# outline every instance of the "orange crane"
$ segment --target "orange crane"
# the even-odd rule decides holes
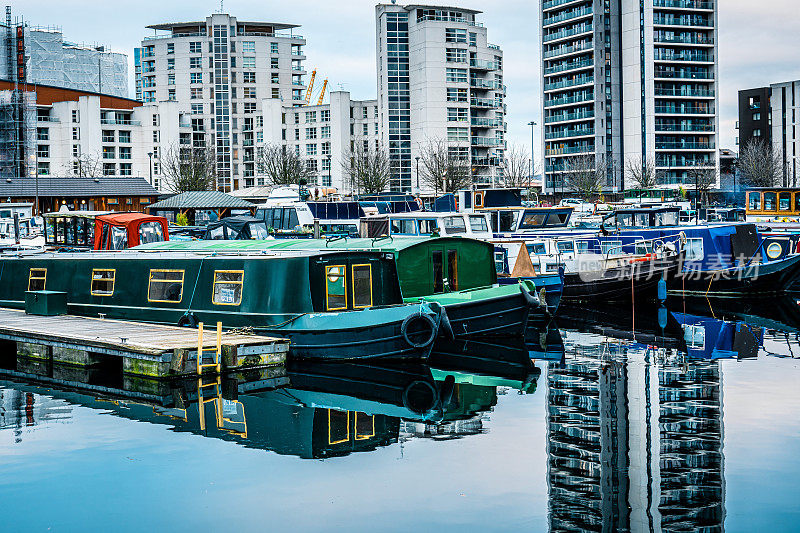
[[[308,87],[305,96],[305,102],[307,106],[310,103],[312,92],[316,76],[317,71],[315,68],[312,72],[312,73]]]
[[[319,95],[319,99],[318,100],[317,105],[322,105],[325,94],[325,91],[327,87],[328,81],[327,77],[323,83],[323,85]]]

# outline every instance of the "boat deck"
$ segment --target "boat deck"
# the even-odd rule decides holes
[[[0,308],[0,340],[17,343],[17,355],[82,366],[90,366],[98,362],[99,358],[122,357],[124,372],[152,377],[164,377],[197,373],[198,330],[194,329],[126,321],[68,315],[56,316],[29,315],[20,310]],[[244,333],[224,332],[221,337],[222,369],[229,370],[284,364],[290,341],[280,338],[252,335]],[[215,351],[217,341],[215,329],[204,327],[203,344],[204,364],[211,358],[207,350]]]

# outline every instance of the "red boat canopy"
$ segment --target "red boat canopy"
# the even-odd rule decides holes
[[[97,216],[95,220],[94,245],[94,250],[120,250],[147,243],[165,241],[169,241],[167,218],[131,212],[114,213]]]

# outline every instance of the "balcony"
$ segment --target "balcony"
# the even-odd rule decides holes
[[[589,76],[586,75],[582,76],[576,76],[572,78],[544,85],[544,90],[545,92],[583,85],[592,84],[594,83],[594,79],[593,74]]]
[[[587,137],[596,135],[593,127],[591,128],[569,129],[563,129],[547,132],[544,138],[548,140],[577,137]]]
[[[715,143],[711,142],[689,141],[660,141],[656,140],[655,145],[655,150],[711,150],[715,149]]]
[[[583,60],[574,60],[561,63],[545,68],[544,71],[545,75],[549,75],[570,70],[593,67],[594,66],[594,62],[592,58],[588,58]]]
[[[655,114],[678,115],[713,115],[714,113],[712,109],[707,106],[687,106],[665,105],[655,105]]]
[[[545,117],[545,123],[553,123],[570,121],[588,119],[593,119],[595,115],[593,110],[583,110],[570,113],[559,113]]]
[[[581,34],[592,32],[593,28],[592,23],[585,23],[569,28],[562,29],[556,32],[545,34],[543,37],[543,42],[551,42]]]
[[[689,132],[706,133],[714,131],[714,125],[710,124],[693,124],[671,123],[660,123],[656,122],[655,129],[656,132]]]
[[[549,17],[543,19],[543,26],[549,26],[577,18],[593,15],[593,9],[590,7],[582,7],[563,12],[557,15]]]
[[[471,146],[498,146],[502,144],[502,139],[491,137],[471,137]]]
[[[708,10],[714,10],[714,2],[705,0],[653,0],[653,6],[657,8],[689,9]]]
[[[571,3],[578,1],[579,0],[548,0],[543,3],[542,9],[546,11],[546,10],[563,5]]]
[[[713,54],[703,50],[680,50],[657,48],[654,55],[654,60],[657,61],[682,62],[713,62],[714,60]]]
[[[106,125],[123,125],[130,126],[128,125],[141,126],[141,121],[127,120],[123,119],[121,120],[106,118],[101,118],[101,124]]]
[[[656,87],[654,92],[656,96],[679,97],[686,97],[709,98],[714,97],[714,91],[711,89],[694,89],[663,87]]]
[[[471,98],[470,103],[471,107],[480,108],[497,108],[503,105],[498,101],[493,99],[479,98]]]
[[[654,34],[654,43],[683,44],[710,45],[714,45],[714,40],[713,36],[702,33],[687,33],[675,34],[671,32],[656,31]]]
[[[501,90],[505,91],[505,86],[498,81],[492,80],[486,80],[478,78],[471,78],[469,84],[470,82],[470,87],[488,90],[495,90],[499,91]]]
[[[480,70],[489,71],[499,70],[500,66],[499,62],[495,61],[487,60],[471,59],[469,63],[471,68],[476,70]]]
[[[713,22],[709,20],[706,16],[700,15],[677,15],[656,13],[654,16],[654,25],[659,26],[676,26],[699,27],[713,27]]]
[[[481,117],[473,117],[471,120],[471,126],[478,128],[501,128],[503,125],[501,120]]]
[[[584,103],[593,101],[594,97],[593,92],[583,92],[576,95],[570,96],[564,96],[557,98],[552,98],[545,100],[544,107],[554,107],[573,104]]]
[[[689,68],[673,69],[665,69],[661,68],[654,71],[654,78],[671,79],[683,79],[690,80],[694,79],[701,80],[714,80],[714,74],[708,70],[703,68],[693,69]]]
[[[582,144],[584,145],[571,146],[547,149],[545,153],[546,157],[553,157],[569,155],[589,153],[593,153],[595,149],[593,144]]]
[[[558,48],[550,50],[546,50],[543,55],[545,59],[553,57],[562,56],[593,49],[593,41],[581,41],[581,42],[572,44],[567,46],[562,46]]]

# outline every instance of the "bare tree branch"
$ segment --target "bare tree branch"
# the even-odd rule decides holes
[[[529,187],[536,169],[532,174],[530,155],[527,149],[519,145],[511,145],[505,153],[505,162],[503,172],[504,183],[506,187]]]
[[[387,151],[381,146],[371,149],[366,149],[358,142],[355,151],[345,155],[341,164],[344,174],[349,178],[352,189],[369,194],[381,192],[387,190],[391,179],[391,162]]]
[[[635,159],[629,159],[626,164],[625,169],[627,179],[635,188],[642,189],[652,189],[658,186],[659,182],[663,181],[663,172],[658,170],[653,160],[641,158]]]
[[[606,165],[604,156],[597,157],[592,154],[586,154],[570,157],[565,159],[565,168],[566,172],[564,177],[566,186],[579,194],[582,199],[589,200],[601,192],[606,179]]]
[[[269,144],[258,149],[256,156],[256,166],[259,172],[265,175],[267,182],[271,185],[290,185],[295,184],[304,185],[315,180],[315,172],[309,168],[296,152],[289,150],[284,146],[275,144]]]
[[[212,146],[173,146],[161,154],[160,158],[161,168],[165,183],[169,190],[176,193],[191,191],[199,191],[214,190],[216,182],[216,155]]]
[[[73,158],[65,165],[65,169],[68,174],[77,177],[97,177],[102,175],[102,162],[99,154],[83,153],[77,157]]]
[[[760,138],[753,138],[745,144],[740,153],[737,165],[744,181],[751,186],[758,187],[773,187],[781,182],[783,165],[781,155],[767,142]]]
[[[422,145],[419,151],[419,155],[422,166],[420,170],[420,179],[426,186],[442,193],[453,192],[470,187],[472,183],[471,168],[468,150],[465,157],[458,151],[456,146],[452,146],[448,143],[440,139],[432,139]]]

